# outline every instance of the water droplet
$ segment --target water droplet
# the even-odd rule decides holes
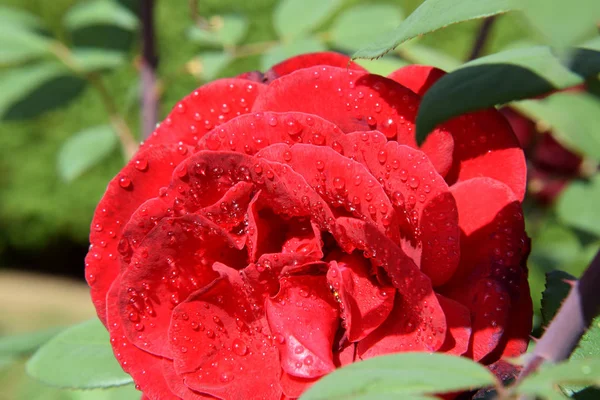
[[[140,171],[146,171],[148,167],[148,161],[144,159],[139,159],[135,161],[135,168]]]
[[[125,189],[129,189],[130,188],[132,184],[131,180],[127,177],[125,176],[121,176],[119,180],[119,186]]]
[[[335,177],[333,181],[333,185],[335,189],[340,190],[344,189],[345,185],[345,181],[344,178],[340,177]]]

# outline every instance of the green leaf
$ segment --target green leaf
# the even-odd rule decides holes
[[[398,69],[409,64],[403,60],[396,57],[386,56],[382,58],[377,60],[365,60],[361,59],[356,61],[356,63],[365,68],[371,73],[380,75],[385,76],[393,72]]]
[[[105,389],[85,390],[78,390],[70,391],[71,400],[132,400],[140,398],[140,392],[135,389],[135,385],[131,384],[123,385],[123,386]]]
[[[433,66],[441,69],[447,72],[450,72],[458,68],[462,65],[462,62],[449,55],[444,53],[437,49],[417,44],[408,44],[397,50],[397,53],[401,55],[404,58],[411,61],[412,63]]]
[[[4,117],[9,109],[37,90],[44,85],[53,80],[66,75],[70,75],[70,72],[62,64],[55,62],[46,62],[46,63],[24,66],[17,69],[12,69],[0,75],[0,93],[3,93],[0,97],[0,118]]]
[[[5,6],[0,6],[0,26],[5,26],[10,25],[19,27],[24,28],[33,29],[42,28],[42,21],[35,15],[22,9]]]
[[[36,350],[40,346],[48,341],[65,328],[52,328],[45,330],[18,334],[16,335],[0,337],[0,357],[18,355],[30,353]]]
[[[600,36],[579,45],[574,52],[568,63],[570,69],[584,78],[594,77],[600,74]]]
[[[600,204],[600,174],[598,173],[588,181],[577,181],[571,182],[567,188],[561,194],[556,205],[556,209],[558,216],[565,224],[587,232],[600,238],[600,213],[598,213],[598,204]]]
[[[597,24],[600,19],[600,3],[596,0],[573,0],[569,1],[559,0],[512,0],[514,8],[520,8],[531,25],[547,40],[548,44],[560,48],[565,48],[597,33]]]
[[[336,399],[351,399],[406,398],[411,395],[422,395],[467,390],[494,385],[496,381],[494,376],[483,366],[465,358],[436,353],[401,353],[378,357],[351,364],[323,377],[302,396],[301,400]]]
[[[380,39],[356,52],[352,58],[377,58],[382,56],[404,42],[417,36],[428,33],[458,22],[487,17],[512,10],[511,0],[426,0],[396,29],[384,35]]]
[[[326,47],[322,42],[315,38],[310,37],[308,38],[299,39],[289,43],[283,43],[272,47],[262,55],[261,62],[261,66],[262,70],[266,71],[272,66],[290,57],[305,53],[326,51]]]
[[[472,111],[483,109],[512,101],[533,97],[547,93],[555,89],[561,89],[582,83],[581,77],[568,70],[554,56],[548,47],[538,46],[536,47],[511,49],[474,60],[438,80],[423,97],[417,119],[417,142],[422,143],[427,135],[439,124],[453,117]]]
[[[59,176],[63,179],[68,182],[72,181],[81,175],[99,162],[114,150],[118,141],[113,129],[108,125],[101,125],[86,129],[75,134],[66,141],[59,152],[57,162],[57,168]]]
[[[393,6],[389,4],[362,4],[346,10],[334,20],[333,24],[330,30],[330,40],[332,45],[337,48],[350,51],[355,51],[367,45],[384,33],[397,27],[404,18],[402,11],[398,6]]]
[[[125,55],[121,52],[112,50],[97,48],[80,48],[78,49],[73,49],[71,54],[81,71],[85,73],[110,70],[120,66],[125,62]]]
[[[52,54],[52,50],[53,40],[50,39],[34,31],[28,29],[24,26],[12,24],[0,25],[0,66],[19,63],[50,55]]]
[[[188,37],[192,40],[200,43],[228,47],[234,46],[240,43],[244,38],[247,32],[248,27],[248,23],[247,19],[240,15],[232,14],[220,16],[214,16],[210,18],[212,24],[210,29],[203,29],[194,25],[188,32]]]
[[[555,398],[560,399],[566,398],[565,396],[559,397],[559,394],[555,388],[559,385],[600,385],[600,359],[589,359],[571,360],[558,364],[545,366],[525,378],[521,383],[516,386],[517,393],[553,399]]]
[[[597,131],[600,124],[600,100],[589,94],[568,92],[554,94],[542,100],[528,100],[515,103],[514,106],[522,113],[534,120],[543,122],[551,128],[554,137],[565,147],[575,152],[586,156],[596,161],[600,161],[600,136]]]
[[[125,30],[135,30],[138,25],[138,17],[127,8],[115,1],[107,0],[91,0],[93,1],[82,2],[77,4],[71,8],[65,16],[64,23],[69,30],[73,31],[93,26],[104,25],[116,26]]]
[[[70,328],[55,337],[39,349],[27,363],[26,368],[29,375],[49,385],[58,387],[88,389],[103,388],[128,384],[132,382],[132,378],[123,371],[113,354],[108,333],[99,320],[93,319]]]
[[[274,11],[273,20],[274,26],[277,33],[280,37],[287,40],[298,37],[310,32],[333,14],[341,4],[341,0],[281,0],[277,5]]]
[[[196,75],[206,81],[214,80],[218,75],[233,59],[229,53],[223,52],[205,52],[196,58],[199,67]]]
[[[557,313],[563,301],[569,293],[571,286],[567,281],[576,281],[575,277],[565,272],[559,270],[555,270],[546,274],[546,287],[543,293],[541,303],[542,325],[547,326]]]

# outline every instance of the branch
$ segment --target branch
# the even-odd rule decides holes
[[[482,23],[474,43],[470,54],[468,60],[474,60],[480,56],[489,37],[490,32],[493,25],[496,20],[496,16],[492,16],[485,19]]]
[[[158,58],[155,49],[155,35],[153,15],[154,4],[154,0],[142,0],[141,5],[142,45],[143,45],[141,67],[141,113],[142,137],[147,138],[155,129],[158,119],[157,115],[158,111],[158,99],[156,79],[156,68],[158,64]]]
[[[567,359],[576,347],[581,337],[589,327],[593,320],[600,310],[600,296],[596,295],[600,287],[600,250],[580,279],[574,283],[567,297],[543,335],[537,342],[534,350],[525,365],[517,381],[518,383],[545,363],[555,363]]]

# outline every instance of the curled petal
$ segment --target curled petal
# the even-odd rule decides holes
[[[270,146],[259,153],[262,157],[272,160],[283,160],[296,172],[302,176],[308,183],[338,215],[351,215],[371,221],[396,242],[399,242],[399,232],[390,228],[398,224],[397,216],[388,197],[382,187],[363,165],[345,157],[329,147],[317,147],[301,144],[297,144],[290,147],[284,144]]]
[[[281,388],[284,394],[288,398],[296,399],[300,397],[302,393],[303,393],[319,379],[317,378],[303,378],[292,375],[282,371],[280,383]]]
[[[173,308],[195,291],[210,283],[218,276],[210,267],[217,260],[239,266],[245,259],[243,252],[233,250],[226,232],[203,217],[189,215],[181,217],[163,219],[144,239],[134,253],[129,268],[122,274],[119,304],[124,330],[131,341],[137,346],[153,354],[171,357],[170,348],[165,340]]]
[[[407,255],[373,226],[365,222],[349,218],[342,217],[337,219],[334,235],[339,244],[346,252],[350,253],[355,249],[361,250],[367,258],[372,258],[375,263],[383,268],[389,275],[393,284],[398,290],[396,296],[394,308],[385,323],[359,343],[359,354],[364,353],[381,341],[381,345],[369,355],[386,351],[392,352],[409,345],[415,348],[434,352],[442,346],[446,333],[446,318],[431,285],[431,280],[421,272]],[[384,335],[393,331],[399,340],[385,339]],[[405,324],[399,324],[400,318],[404,320]]]
[[[341,316],[345,325],[349,342],[356,342],[361,340],[385,321],[392,309],[394,302],[395,289],[391,287],[379,287],[369,273],[369,267],[365,260],[352,255],[348,255],[335,261],[331,261],[327,277],[328,282],[340,302]]]
[[[91,296],[100,320],[106,323],[106,295],[120,268],[119,256],[123,252],[129,253],[129,249],[119,247],[122,232],[135,210],[148,199],[156,196],[160,188],[168,184],[174,169],[185,157],[178,152],[175,146],[157,146],[140,150],[108,185],[106,192],[97,207],[92,220],[90,238],[91,247],[86,257],[86,278],[91,288]]]
[[[277,384],[280,374],[277,352],[269,337],[270,332],[263,312],[256,311],[253,304],[248,301],[239,272],[220,264],[219,269],[220,276],[210,284],[194,293],[173,311],[171,326],[169,332],[169,341],[173,350],[175,371],[184,378],[185,384],[193,390],[222,398],[250,398],[258,393],[267,398],[278,398],[281,394]]]
[[[354,132],[345,138],[344,149],[348,149],[348,156],[364,164],[385,190],[394,207],[403,218],[399,226],[403,250],[410,255],[423,272],[429,276],[435,286],[441,285],[449,280],[454,273],[459,263],[459,239],[458,216],[455,203],[443,178],[438,174],[423,152],[394,142],[385,142],[379,132]]]
[[[355,131],[377,130],[385,134],[388,139],[395,140],[400,143],[416,147],[414,132],[414,123],[420,98],[410,90],[387,78],[362,72],[333,67],[314,67],[300,70],[280,78],[270,84],[265,92],[258,97],[252,111],[299,111],[320,116],[334,123],[347,133]],[[437,141],[452,141],[447,133],[435,132],[429,135],[428,141],[436,141],[436,148],[444,147]],[[449,159],[444,163],[448,164]]]
[[[463,355],[468,351],[470,339],[472,333],[471,326],[470,310],[458,302],[437,294],[438,299],[446,317],[448,328],[445,341],[442,348],[438,351],[456,355]]]
[[[279,347],[281,366],[286,373],[300,378],[316,378],[336,369],[332,358],[332,346],[338,323],[338,313],[337,306],[330,292],[324,276],[316,276],[302,275],[282,278],[280,291],[275,297],[266,301],[265,306],[270,328],[275,338],[274,341]]]

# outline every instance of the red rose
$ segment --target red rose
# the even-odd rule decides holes
[[[108,328],[116,357],[148,399],[274,399],[298,397],[311,383],[338,367],[365,358],[401,351],[436,351],[465,355],[486,364],[524,352],[531,325],[532,309],[525,268],[528,246],[521,206],[525,188],[525,158],[511,130],[499,113],[491,109],[455,119],[430,135],[421,149],[415,144],[414,122],[422,91],[436,71],[424,66],[406,67],[387,78],[370,74],[335,52],[292,57],[264,74],[254,73],[206,84],[181,101],[134,157],[110,183],[92,221],[91,248],[86,260],[86,273],[98,315]]]

